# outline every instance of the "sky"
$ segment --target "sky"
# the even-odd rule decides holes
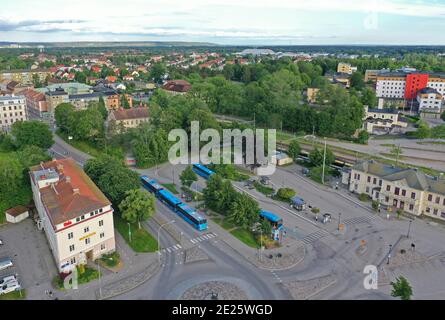
[[[83,41],[193,41],[232,45],[297,45],[370,44],[445,45],[445,0],[427,1],[401,0],[223,0],[46,0],[20,0],[8,1],[2,0],[0,6],[0,41],[17,42],[60,42]]]

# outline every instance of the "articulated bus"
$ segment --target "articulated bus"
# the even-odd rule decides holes
[[[207,222],[205,218],[198,213],[197,213],[195,209],[183,203],[170,192],[157,183],[157,181],[146,176],[141,176],[140,178],[143,185],[147,190],[155,195],[159,200],[165,204],[187,222],[198,230],[202,231],[207,229]]]
[[[206,230],[207,228],[207,222],[205,218],[203,217],[198,213],[191,207],[186,204],[182,203],[178,205],[177,206],[177,213],[187,222],[199,230]]]
[[[195,173],[199,175],[205,179],[209,179],[211,175],[215,174],[215,172],[209,169],[205,166],[200,164],[193,164],[192,169]]]
[[[273,228],[275,228],[279,230],[283,229],[283,222],[282,218],[279,217],[272,213],[267,211],[261,210],[260,212],[260,216],[262,219],[266,219],[271,224]]]
[[[164,189],[161,185],[158,184],[156,180],[148,178],[146,175],[140,177],[142,183],[145,188],[150,192],[156,194],[160,191]]]

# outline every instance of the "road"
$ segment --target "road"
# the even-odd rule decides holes
[[[289,237],[294,237],[306,243],[307,255],[303,262],[288,270],[273,272],[257,269],[235,250],[225,244],[222,238],[229,235],[219,235],[213,239],[200,242],[199,247],[209,258],[208,260],[184,264],[183,251],[163,252],[163,269],[150,280],[141,286],[114,299],[178,299],[186,289],[204,281],[219,280],[236,284],[253,299],[292,299],[290,291],[284,289],[283,284],[314,279],[328,275],[334,275],[336,283],[314,297],[324,299],[389,299],[390,285],[382,285],[378,291],[365,290],[363,286],[363,270],[366,265],[381,265],[388,255],[388,246],[398,243],[407,234],[408,220],[386,219],[384,214],[379,216],[371,212],[369,204],[361,203],[344,190],[335,190],[317,185],[300,174],[301,168],[295,165],[277,169],[271,177],[271,184],[277,188],[284,186],[292,188],[312,206],[320,208],[321,213],[330,212],[334,220],[326,225],[316,221],[310,211],[298,212],[291,209],[286,204],[275,201],[254,190],[249,190],[241,183],[233,183],[238,189],[248,193],[258,201],[261,208],[271,211],[283,218]],[[443,290],[445,283],[445,263],[430,263],[429,257],[441,256],[445,253],[442,244],[445,240],[444,228],[440,226],[433,226],[421,220],[415,220],[412,226],[410,239],[405,239],[416,243],[416,250],[428,259],[418,263],[420,268],[410,268],[413,264],[387,271],[391,279],[402,274],[408,275],[413,287],[421,289],[413,297],[417,299],[426,299],[432,296],[445,298]],[[175,220],[174,226],[179,231],[184,233],[182,247],[200,234],[179,218],[162,204],[158,203],[158,212],[166,221]],[[156,169],[138,171],[163,182],[179,182],[179,175],[186,165],[173,166],[166,164]],[[86,161],[86,155],[65,147],[64,142],[57,141],[52,151],[57,151],[60,157],[69,149],[69,155],[81,164]],[[176,241],[165,232],[161,231],[160,242],[164,249],[177,245]],[[361,240],[366,240],[367,251],[362,255],[356,254]],[[157,226],[152,220],[147,226],[153,234],[157,234]],[[338,233],[338,218],[347,228],[344,233]],[[201,190],[205,185],[205,181],[201,179],[194,186]],[[431,283],[429,289],[425,290],[424,282]],[[430,268],[428,275],[422,272],[423,268]]]

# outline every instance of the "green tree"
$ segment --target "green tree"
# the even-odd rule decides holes
[[[151,67],[150,74],[150,78],[152,78],[156,83],[160,83],[162,80],[167,71],[167,70],[164,64],[160,63],[156,63]]]
[[[228,220],[234,224],[242,228],[247,229],[253,226],[255,222],[259,222],[259,213],[260,209],[257,202],[247,195],[243,193],[236,193],[236,194],[229,206]]]
[[[15,140],[15,144],[16,144],[18,148],[23,148],[24,146],[31,145],[37,146],[44,149],[47,149],[52,146],[54,142],[52,133],[48,125],[44,123],[37,121],[27,121],[23,122],[15,122],[12,127],[11,133]]]
[[[292,159],[296,159],[299,155],[301,151],[301,147],[298,142],[297,140],[292,140],[289,145],[288,153],[289,155]]]
[[[350,80],[351,86],[353,88],[354,88],[358,90],[362,90],[363,89],[365,85],[364,81],[363,76],[360,72],[356,72],[354,73],[353,73]]]
[[[402,276],[401,276],[397,278],[395,282],[391,282],[391,284],[393,288],[390,294],[394,297],[400,297],[402,301],[403,300],[410,300],[412,295],[413,295],[413,291],[411,286],[406,278]]]
[[[312,165],[315,166],[322,166],[323,164],[324,153],[324,149],[322,150],[321,150],[316,147],[310,152],[309,157],[309,159]],[[326,146],[326,151],[325,166],[328,166],[334,162],[335,158],[335,157],[333,153],[328,146],[327,148]]]
[[[17,157],[24,169],[24,175],[28,172],[30,167],[39,164],[39,163],[48,161],[51,159],[48,154],[46,154],[42,148],[32,145],[28,145],[17,151]]]
[[[218,174],[213,174],[209,180],[206,187],[203,191],[205,206],[221,214],[226,215],[230,205],[237,193],[230,182],[230,181],[224,179]]]
[[[188,187],[190,187],[193,182],[198,180],[198,178],[195,172],[193,171],[191,166],[187,166],[187,168],[181,173],[180,178],[182,184]]]
[[[365,130],[361,130],[358,135],[357,140],[358,143],[363,144],[367,144],[369,137],[369,135],[367,131]]]
[[[70,130],[70,118],[75,111],[75,107],[72,104],[68,103],[63,103],[56,106],[54,114],[56,122],[57,127],[63,132],[68,133]]]
[[[0,198],[5,195],[13,195],[18,189],[21,185],[23,181],[23,170],[24,168],[16,157],[12,156],[4,156],[0,154]]]
[[[427,123],[425,121],[421,120],[420,120],[418,124],[418,126],[417,130],[413,134],[416,138],[421,139],[429,138],[431,135],[431,129]]]
[[[431,129],[431,137],[437,139],[445,139],[445,125],[437,125]]]
[[[145,221],[151,217],[154,213],[156,208],[155,205],[155,198],[153,195],[146,192],[140,189],[134,189],[126,191],[124,199],[120,202],[119,207],[123,219],[130,223],[138,223],[140,229],[141,227],[141,222]]]
[[[293,189],[289,188],[280,188],[277,192],[277,197],[282,200],[287,201],[289,201],[296,193]]]
[[[390,154],[394,156],[396,159],[396,164],[397,166],[400,157],[403,153],[403,149],[399,146],[401,145],[393,145],[390,150]]]
[[[125,94],[122,94],[121,96],[121,100],[120,102],[121,106],[125,109],[130,109],[130,105],[127,99]]]

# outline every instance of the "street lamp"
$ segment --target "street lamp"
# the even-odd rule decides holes
[[[341,212],[339,212],[338,225],[338,231],[340,231],[341,217]]]
[[[165,226],[167,225],[175,222],[175,220],[171,220],[171,221],[165,223],[161,225],[158,229],[157,235],[158,249],[158,261],[161,262],[161,257],[160,246],[160,242],[159,238],[160,234],[160,230]]]
[[[132,239],[131,241],[131,226],[129,222],[128,221],[128,225],[129,229],[128,228],[129,241],[131,244]]]
[[[387,264],[391,263],[390,262],[391,254],[392,247],[392,244],[389,244],[389,250],[387,258]]]
[[[409,238],[410,232],[411,227],[412,219],[410,219],[408,228],[407,237],[408,238]]]

